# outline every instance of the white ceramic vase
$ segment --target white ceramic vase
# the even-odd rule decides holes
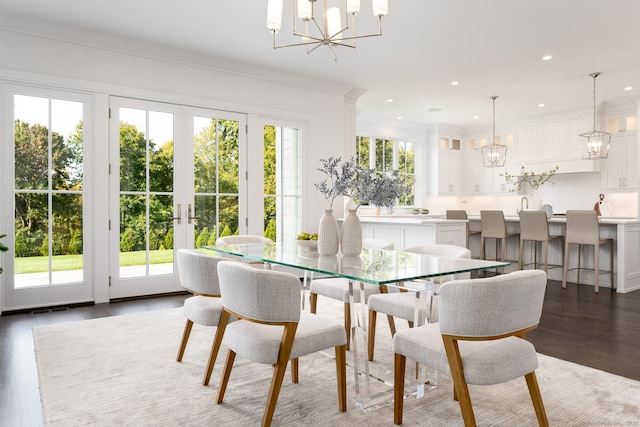
[[[321,218],[318,229],[318,254],[321,256],[335,256],[338,252],[340,243],[338,229],[336,220],[331,209],[325,210]]]
[[[528,210],[535,211],[541,211],[543,206],[543,202],[537,191],[532,191],[527,195],[528,203]]]
[[[346,217],[343,223],[341,232],[340,245],[342,254],[347,257],[360,255],[362,248],[362,231],[361,224],[355,209],[349,209]]]

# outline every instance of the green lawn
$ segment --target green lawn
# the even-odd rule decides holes
[[[36,257],[20,257],[15,259],[15,270],[16,274],[20,274],[44,272],[49,270],[48,258],[43,256]],[[61,255],[52,257],[53,271],[59,271],[78,270],[82,269],[82,255]],[[134,252],[125,252],[120,254],[120,266],[132,266],[145,264],[145,251],[136,251]],[[173,262],[173,250],[157,250],[149,252],[151,264],[164,264]]]

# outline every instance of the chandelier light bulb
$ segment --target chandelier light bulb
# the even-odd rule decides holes
[[[372,0],[373,10],[374,17],[375,16],[379,17],[387,15],[388,11],[388,0]]]
[[[360,0],[347,0],[347,12],[351,14],[356,14],[360,12]]]
[[[267,4],[267,27],[270,31],[274,32],[278,32],[281,27],[282,16],[283,0],[269,0]]]
[[[297,3],[298,17],[304,21],[307,21],[311,19],[312,15],[312,4],[310,1],[306,0],[297,0]]]

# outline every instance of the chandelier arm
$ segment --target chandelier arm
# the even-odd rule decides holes
[[[599,74],[600,73],[594,73],[592,74],[593,80],[593,129],[595,132],[596,128],[596,79]]]

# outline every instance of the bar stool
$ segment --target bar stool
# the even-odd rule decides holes
[[[560,235],[550,235],[548,222],[546,213],[543,211],[519,211],[520,223],[520,242],[519,265],[521,270],[527,265],[533,265],[536,270],[538,267],[538,242],[542,242],[544,253],[544,271],[547,272],[548,268],[548,253],[550,241],[560,241],[560,251],[564,250],[564,236]],[[534,241],[534,263],[523,264],[523,251],[525,241]],[[558,265],[552,265],[552,268],[561,267]]]
[[[485,260],[506,261],[506,248],[508,239],[512,237],[519,237],[519,233],[508,233],[507,230],[503,211],[497,210],[485,210],[480,211],[481,221],[481,253],[480,258]],[[491,238],[496,239],[496,257],[493,259],[486,258],[485,254],[486,238]],[[500,258],[498,258],[498,246],[500,246],[501,252]]]
[[[562,287],[566,289],[566,280],[568,270],[577,270],[577,283],[580,284],[580,270],[586,268],[580,267],[581,251],[582,245],[589,245],[594,246],[594,289],[595,293],[599,293],[599,276],[601,272],[610,275],[610,281],[611,291],[615,292],[614,281],[613,238],[604,239],[600,238],[598,218],[595,210],[568,210],[566,213],[566,228],[564,262]],[[600,271],[599,266],[599,259],[600,246],[608,243],[610,252],[610,271]],[[578,244],[578,268],[568,269],[569,263],[569,244]]]
[[[468,218],[466,210],[446,210],[446,219],[467,220],[466,227],[466,247],[469,248],[469,243],[471,235],[479,235],[482,233],[479,231],[471,231],[469,225]]]

